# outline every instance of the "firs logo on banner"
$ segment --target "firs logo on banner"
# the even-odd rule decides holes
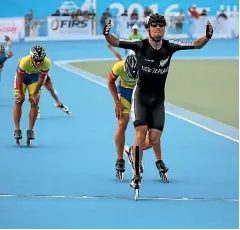
[[[68,20],[64,19],[60,19],[56,18],[57,19],[53,19],[51,25],[52,30],[58,30],[60,28],[78,28],[80,29],[88,26],[88,21],[86,20],[74,20],[70,19]]]

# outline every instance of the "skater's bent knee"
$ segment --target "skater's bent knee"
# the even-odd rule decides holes
[[[33,100],[29,100],[30,104],[32,108],[38,108],[38,102],[34,102]]]
[[[20,102],[15,101],[15,106],[20,106],[21,108],[24,102],[24,100],[23,100]]]
[[[145,135],[146,135],[148,130],[147,127],[148,126],[143,125],[145,126],[139,126],[135,128],[135,131],[137,135],[142,135],[140,134]]]
[[[135,131],[136,135],[136,143],[140,144],[139,142],[143,143],[145,140],[147,132],[147,126],[140,126],[138,127],[137,127]]]
[[[157,144],[160,140],[161,134],[161,133],[163,133],[158,130],[149,130],[149,137],[148,135],[149,139],[149,143],[152,145],[153,145]]]
[[[130,119],[126,118],[120,118],[122,119],[118,120],[118,130],[125,131],[127,127],[128,123],[128,120]]]
[[[18,95],[15,95],[15,105],[23,106],[21,105],[24,103],[25,99],[25,97],[19,98]]]
[[[149,138],[149,144],[152,146],[157,144],[160,140],[159,138],[155,137],[153,138]]]

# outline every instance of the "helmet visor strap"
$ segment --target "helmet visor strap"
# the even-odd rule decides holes
[[[157,21],[159,22],[154,22],[150,23],[150,26],[155,27],[160,26],[158,27],[162,27],[166,26],[166,23],[163,21]]]

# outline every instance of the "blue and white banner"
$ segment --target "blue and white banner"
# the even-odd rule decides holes
[[[192,38],[198,38],[203,35],[205,34],[206,28],[206,24],[208,20],[212,23],[214,31],[212,39],[213,38],[225,38],[223,39],[238,37],[239,33],[238,29],[239,27],[239,22],[238,18],[234,17],[231,17],[226,20],[227,19],[212,17],[202,17],[196,20],[193,20],[192,27],[191,25],[192,29],[191,34]]]
[[[176,29],[170,28],[166,27],[165,36],[166,38],[175,39],[198,38],[202,36],[206,33],[206,26],[208,19],[212,23],[214,31],[213,39],[216,38],[225,38],[223,39],[231,38],[235,38],[239,36],[239,22],[238,17],[231,17],[227,20],[222,18],[218,18],[213,16],[206,16],[190,21],[188,27],[188,33],[177,33]],[[132,20],[126,16],[118,16],[115,21],[116,32],[119,37],[127,40],[129,36],[132,32],[132,26],[137,25],[139,32],[144,36],[142,37],[147,37],[147,32],[144,26],[145,18],[143,17],[136,20]]]
[[[0,42],[3,42],[4,40],[4,36],[7,35],[11,38],[12,41],[19,41],[25,38],[25,27],[24,18],[0,18]]]
[[[60,37],[62,38],[71,36],[72,37],[88,37],[92,35],[93,31],[93,25],[92,20],[77,19],[73,19],[70,17],[65,17],[48,17],[48,37],[55,37],[59,38]]]
[[[115,19],[115,24],[116,32],[120,38],[127,39],[129,39],[128,38],[132,31],[132,27],[137,24],[138,30],[143,36],[144,37],[148,36],[147,35],[146,28],[145,30],[144,24],[146,19],[143,17],[142,17],[137,20],[132,20],[128,17],[124,16],[120,16]]]
[[[145,17],[142,17],[137,20],[131,20],[130,17],[122,16],[120,16],[115,19],[114,27],[115,25],[115,31],[120,38],[124,39],[128,39],[129,36],[132,32],[132,27],[135,25],[137,25],[138,29],[138,31],[145,39],[148,35],[148,33],[144,26],[146,19]],[[177,34],[176,31],[173,30],[171,31],[170,32],[168,26],[165,31],[165,37],[169,39],[184,39],[189,38],[189,34],[185,33]]]

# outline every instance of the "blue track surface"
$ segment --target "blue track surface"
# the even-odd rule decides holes
[[[35,132],[36,138],[32,148],[17,148],[13,136],[13,119],[12,115],[13,101],[13,78],[18,58],[28,53],[32,43],[14,44],[13,50],[16,55],[6,63],[0,84],[0,194],[9,194],[10,196],[0,195],[0,228],[238,228],[239,203],[229,199],[238,199],[239,195],[238,170],[239,166],[238,143],[232,141],[216,135],[177,118],[167,115],[166,120],[166,127],[163,138],[163,147],[164,160],[170,168],[170,184],[165,184],[160,181],[155,167],[153,150],[149,150],[144,153],[145,172],[140,196],[145,198],[154,197],[179,198],[185,197],[192,198],[204,198],[210,200],[160,200],[146,199],[135,202],[133,198],[133,192],[129,185],[131,174],[130,165],[125,174],[125,182],[121,184],[115,180],[115,163],[116,157],[113,139],[116,126],[116,122],[113,112],[112,100],[108,91],[102,87],[54,65],[51,70],[52,79],[61,99],[67,104],[73,113],[72,118],[53,107],[53,101],[47,91],[43,89],[40,106],[42,118],[36,122]],[[82,41],[80,42],[43,42],[52,61],[86,58],[107,58],[112,56],[102,41]],[[211,57],[223,56],[228,57],[238,57],[238,41],[229,41],[213,41],[201,51],[179,52],[178,57],[190,56]],[[26,100],[24,107],[21,126],[23,131],[25,142],[25,133],[28,127],[28,112],[29,106]],[[127,131],[127,143],[131,144],[134,138],[131,121]],[[93,198],[77,198],[77,196],[93,196]],[[225,49],[220,49],[224,45],[231,48]]]

